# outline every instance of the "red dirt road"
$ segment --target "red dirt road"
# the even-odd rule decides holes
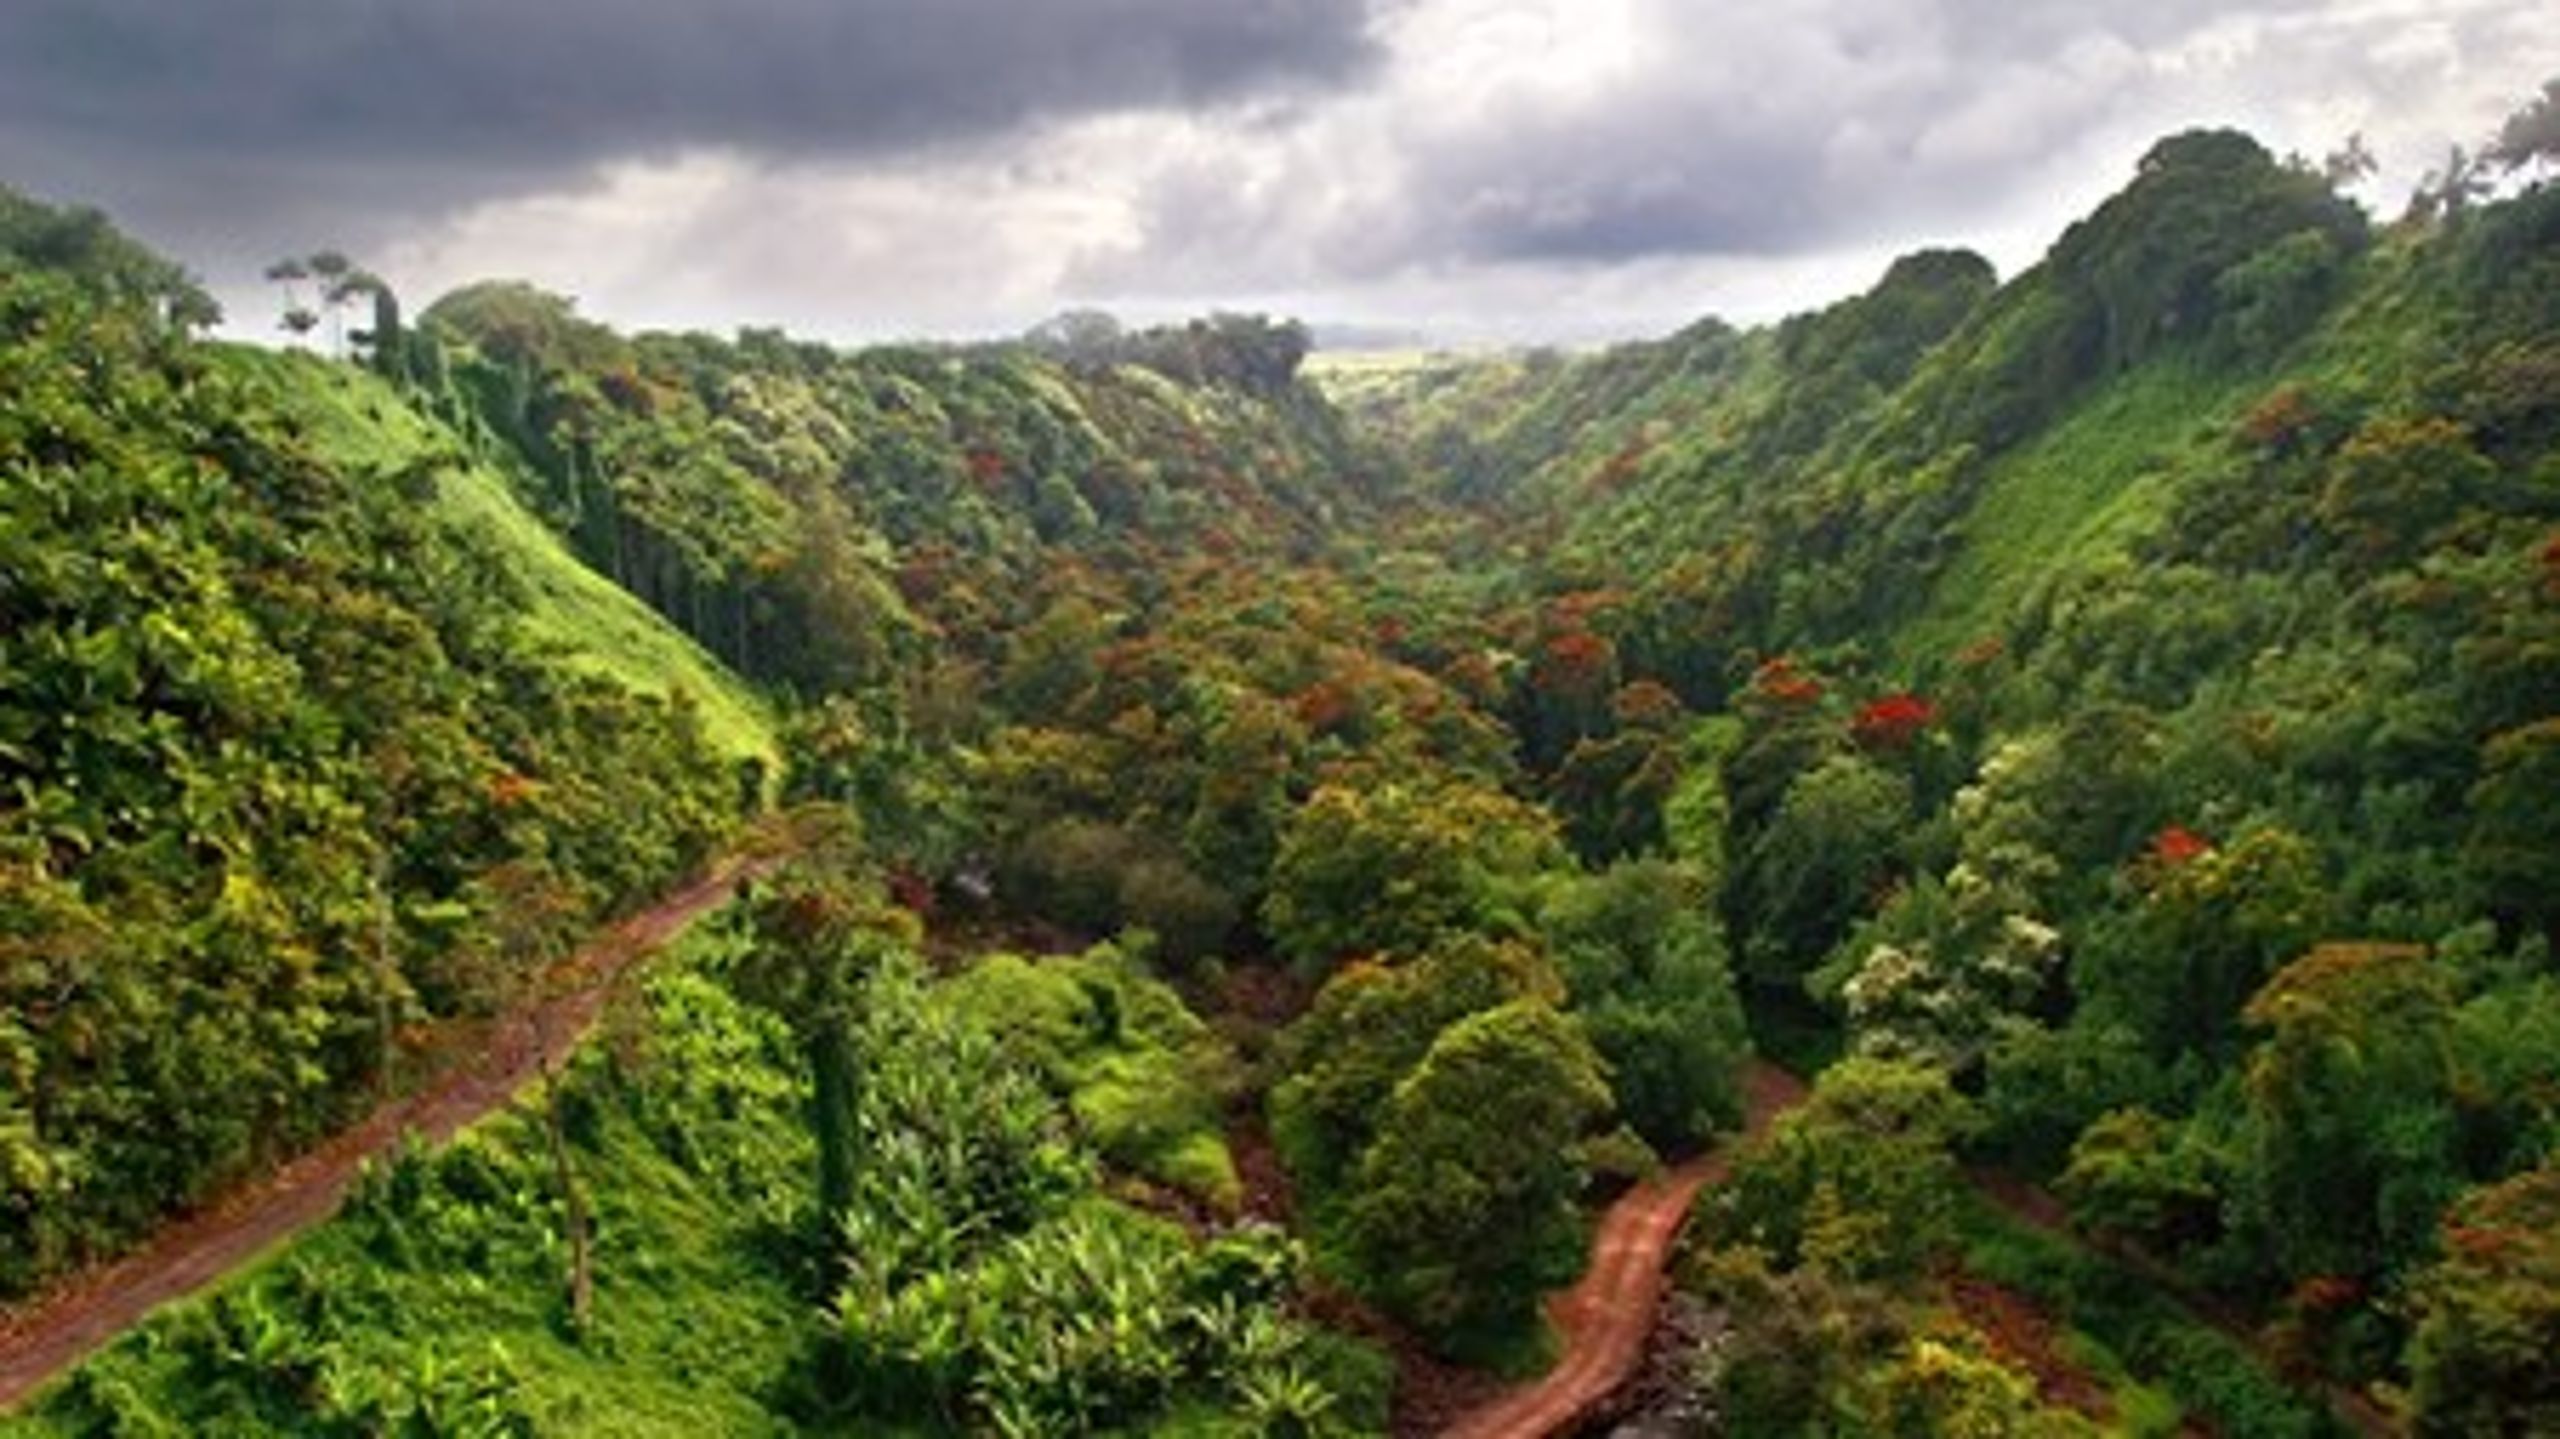
[[[1629,1192],[1611,1207],[1595,1236],[1593,1262],[1577,1285],[1550,1298],[1548,1311],[1565,1339],[1565,1357],[1536,1383],[1511,1390],[1446,1428],[1442,1439],[1541,1439],[1570,1431],[1631,1379],[1652,1326],[1669,1250],[1698,1192],[1727,1173],[1731,1143]],[[1968,1176],[1976,1188],[2015,1219],[2125,1264],[2200,1321],[2225,1333],[2279,1376],[2284,1372],[2255,1329],[2240,1316],[2187,1290],[2172,1274],[2138,1254],[2093,1245],[2072,1228],[2062,1205],[2051,1194],[1998,1172],[1976,1169]],[[1746,1076],[1747,1134],[1755,1136],[1808,1093],[1804,1081],[1766,1062],[1755,1062]],[[2365,1439],[2397,1439],[2407,1428],[2363,1394],[2320,1381],[2312,1389],[2345,1428]]]
[[[1729,1143],[1625,1194],[1609,1208],[1595,1237],[1592,1261],[1580,1282],[1549,1300],[1549,1314],[1566,1341],[1562,1361],[1534,1384],[1513,1390],[1450,1426],[1443,1439],[1541,1439],[1568,1430],[1626,1383],[1635,1370],[1652,1327],[1669,1251],[1699,1191],[1726,1174],[1731,1151]],[[1756,1135],[1806,1095],[1804,1083],[1774,1066],[1755,1062],[1746,1075],[1747,1134]]]
[[[726,863],[598,936],[563,966],[556,976],[563,993],[493,1024],[475,1051],[457,1058],[414,1093],[382,1104],[360,1123],[261,1178],[248,1182],[163,1228],[148,1244],[119,1260],[76,1275],[37,1301],[0,1313],[0,1414],[4,1412],[169,1301],[189,1294],[334,1213],[364,1162],[390,1151],[412,1130],[437,1143],[505,1104],[547,1065],[566,1058],[601,1010],[612,982],[636,960],[662,946],[695,919],[726,902],[736,881],[769,868],[771,860]]]

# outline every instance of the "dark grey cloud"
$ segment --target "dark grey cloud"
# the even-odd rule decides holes
[[[419,299],[488,274],[528,275],[625,324],[784,323],[837,337],[1011,330],[1069,302],[1157,314],[1209,305],[1279,308],[1523,336],[1658,331],[1709,307],[1765,315],[1832,297],[1913,244],[1975,244],[2014,269],[2127,176],[2143,145],[2186,125],[2227,123],[2313,154],[2362,129],[2382,159],[2381,203],[2560,69],[2560,32],[2514,0],[877,0],[0,0],[0,181],[98,204],[214,281],[254,332],[273,306],[257,268],[284,249],[343,246]]]
[[[1327,88],[1361,76],[1375,60],[1366,0],[567,0],[7,0],[0,8],[0,179],[109,204],[155,230],[275,229],[328,216],[380,230],[480,199],[559,187],[603,162],[713,145],[784,160],[885,154],[986,136],[1045,119],[1133,107],[1196,107],[1278,90]]]
[[[1564,125],[1540,125],[1502,136],[1471,137],[1442,147],[1425,172],[1433,192],[1414,242],[1434,252],[1495,261],[1610,261],[1668,254],[1779,253],[1823,240],[1843,217],[1838,187],[1826,171],[1826,130],[1783,119],[1700,113],[1705,107],[1687,96],[1664,96]]]

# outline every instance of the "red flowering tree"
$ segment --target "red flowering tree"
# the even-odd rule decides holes
[[[2544,1166],[2464,1196],[2443,1218],[2440,1259],[2411,1286],[2418,1320],[2409,1349],[2412,1395],[2421,1432],[2452,1434],[2560,1433],[2560,1312],[2560,1162]]]
[[[1937,707],[1926,698],[1906,692],[1887,695],[1861,707],[1851,721],[1851,737],[1863,748],[1874,753],[1900,753],[1908,750],[1938,719]]]
[[[2151,841],[2147,855],[2150,862],[2159,867],[2174,868],[2186,865],[2212,852],[2215,848],[2211,841],[2180,825],[2172,824],[2159,831]]]

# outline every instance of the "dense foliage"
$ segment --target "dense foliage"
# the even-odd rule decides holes
[[[439,1153],[413,1147],[367,1175],[336,1219],[220,1293],[174,1307],[79,1371],[11,1432],[77,1435],[152,1433],[467,1434],[754,1432],[765,1425],[763,1395],[814,1339],[817,1322],[773,1254],[809,1211],[801,1078],[783,1024],[742,1001],[717,977],[731,946],[707,941],[656,974],[611,1024],[617,1041],[584,1053],[561,1087],[566,1126],[598,1212],[594,1318],[581,1332],[569,1329],[563,1278],[562,1201],[540,1123],[529,1111],[496,1116]]]
[[[1752,333],[1712,323],[1602,354],[1313,367],[1296,326],[1233,316],[1141,333],[1070,315],[1011,345],[842,352],[769,334],[621,336],[517,284],[448,295],[368,356],[388,381],[202,347],[183,281],[88,220],[12,210],[0,252],[6,525],[0,821],[0,1176],[26,1279],[340,1114],[414,1020],[499,1002],[576,924],[704,854],[731,807],[774,791],[854,814],[745,909],[751,948],[724,972],[805,1094],[773,1263],[829,1308],[778,1406],[797,1421],[1051,1433],[1245,1416],[1268,1431],[1376,1424],[1359,1357],[1283,1313],[1310,1280],[1442,1353],[1510,1361],[1538,1352],[1539,1294],[1576,1270],[1590,1191],[1735,1124],[1753,1041],[1820,1074],[1806,1103],[1736,1158],[1685,1277],[1723,1320],[1682,1387],[1741,1432],[2318,1432],[2316,1410],[2269,1375],[2328,1376],[2440,1433],[2489,1432],[2547,1409],[2548,1178],[2560,1117],[2560,192],[2545,182],[2376,226],[2314,170],[2225,131],[2164,139],[2118,193],[2005,284],[1968,253],[1908,255],[1864,296]],[[585,562],[752,684],[672,703],[537,641],[577,610],[443,525],[456,500],[542,521]],[[2049,1183],[2095,1251],[1968,1202],[1986,1167],[2008,1188]],[[123,1136],[217,1074],[228,1088],[144,1151]],[[1310,1265],[1237,1215],[1258,1206],[1296,1222]],[[1262,1119],[1283,1174],[1248,1175]],[[2020,1306],[2060,1333],[2022,1353]]]
[[[542,1127],[529,1112],[496,1118],[439,1154],[413,1149],[366,1179],[344,1213],[267,1270],[163,1317],[83,1370],[26,1421],[27,1434],[164,1432],[557,1434],[768,1432],[791,1421],[844,1432],[1370,1433],[1383,1395],[1363,1353],[1274,1312],[1296,1281],[1293,1248],[1276,1232],[1248,1225],[1206,1242],[1104,1197],[1078,1119],[990,1035],[1007,1018],[982,987],[931,984],[913,957],[887,947],[847,982],[848,1026],[864,1064],[851,1122],[861,1157],[841,1211],[845,1261],[807,1268],[805,1239],[824,1222],[811,1184],[813,1074],[801,1036],[772,1008],[765,942],[741,922],[662,965],[565,1082],[561,1100],[578,1167],[598,1207],[593,1320],[573,1326],[563,1281],[563,1205]]]
[[[193,341],[204,297],[89,215],[64,214],[0,192],[0,710],[0,1293],[17,1293],[316,1136],[398,1076],[423,1022],[487,1009],[531,988],[580,922],[645,895],[707,856],[733,820],[738,790],[683,695],[639,690],[563,661],[526,630],[523,582],[440,507],[435,463],[377,469],[328,452],[279,387],[322,384],[322,366],[254,363]]]
[[[1579,360],[1346,375],[1346,400],[1417,447],[1430,485],[1491,501],[1490,531],[1546,547],[1507,618],[1513,634],[1553,634],[1568,609],[1619,687],[1656,683],[1698,712],[1663,812],[1665,844],[1721,862],[1721,910],[1755,1017],[1777,1035],[1799,1033],[1809,997],[1859,1060],[1928,1065],[1979,1111],[1963,1151],[2061,1184],[2085,1224],[2270,1320],[2270,1342],[2303,1363],[2386,1389],[2445,1367],[2459,1305],[2438,1288],[2436,1337],[2416,1349],[2400,1292],[2437,1260],[2448,1204],[2541,1163],[2553,1142],[2552,716],[2560,711],[2560,594],[2550,571],[2560,516],[2559,194],[2546,185],[2376,231],[2313,172],[2229,133],[2192,133],[2155,146],[2134,179],[2030,270],[1995,289],[1961,256],[1911,256],[1868,295],[1764,333],[1697,328],[1659,344]],[[1860,1248],[1857,1213],[1896,1242],[1926,1242],[1953,1172],[1926,1182],[1880,1138],[1820,1148],[1791,1120],[1735,1192],[1774,1258],[1864,1283],[1911,1260]],[[1547,699],[1515,691],[1506,709],[1535,757]],[[2430,1425],[2450,1393],[2421,1381],[2410,1401]],[[1465,419],[1490,398],[1517,421],[1492,428]],[[1625,725],[1585,718],[1576,746]]]

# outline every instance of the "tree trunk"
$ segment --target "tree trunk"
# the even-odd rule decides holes
[[[823,1019],[812,1038],[813,1103],[819,1167],[820,1220],[832,1242],[842,1216],[853,1201],[855,1070],[850,1037],[840,1016]]]
[[[389,889],[389,854],[387,849],[376,854],[370,875],[374,928],[372,954],[376,1040],[375,1089],[380,1093],[393,1085],[393,1064],[396,1052],[392,996],[397,969],[391,954],[392,912]]]
[[[553,1065],[546,1055],[542,1063],[544,1098],[544,1126],[565,1210],[565,1229],[571,1257],[567,1286],[572,1332],[581,1339],[589,1332],[592,1312],[592,1263],[588,1215],[582,1190],[577,1182],[562,1121]]]

